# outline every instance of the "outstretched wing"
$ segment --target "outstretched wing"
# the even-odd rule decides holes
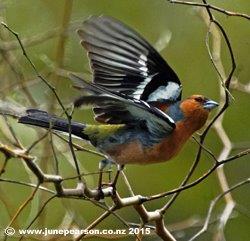
[[[101,116],[98,118],[104,118],[106,123],[118,124],[138,125],[138,126],[142,125],[146,128],[157,138],[161,138],[172,132],[175,127],[175,122],[166,114],[157,108],[152,106],[145,101],[136,99],[125,95],[121,93],[115,93],[95,83],[89,83],[82,79],[78,76],[73,74],[68,75],[79,87],[83,88],[92,95],[83,96],[78,99],[75,103],[76,106],[83,105],[106,106],[109,108],[109,112],[102,114],[106,116]]]
[[[175,73],[154,48],[141,36],[136,32],[121,22],[113,18],[105,16],[93,16],[84,22],[81,29],[77,31],[81,39],[81,43],[88,52],[94,77],[93,82],[110,90],[122,93],[147,102],[174,102],[180,100],[181,96],[181,85],[180,81]]]

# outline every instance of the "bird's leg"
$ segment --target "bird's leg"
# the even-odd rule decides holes
[[[102,199],[104,195],[103,194],[102,188],[103,182],[102,184],[103,175],[103,171],[106,167],[110,167],[112,163],[111,161],[107,159],[104,159],[100,161],[99,164],[99,174],[98,185],[97,189],[99,194],[99,199]]]
[[[112,168],[110,163],[108,170],[108,182],[111,183],[112,177],[112,173],[111,175],[112,171]]]
[[[122,165],[118,164],[117,167],[117,171],[113,181],[111,185],[114,189],[115,190],[119,175],[122,170],[123,170],[124,166],[125,165]]]

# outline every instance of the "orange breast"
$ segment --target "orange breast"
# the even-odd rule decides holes
[[[108,155],[115,161],[120,164],[148,164],[166,161],[170,159],[176,155],[180,150],[189,137],[193,134],[183,123],[177,123],[176,128],[171,135],[165,138],[159,143],[155,144],[151,147],[143,147],[141,143],[138,140],[128,143],[117,146],[111,150],[107,151]]]

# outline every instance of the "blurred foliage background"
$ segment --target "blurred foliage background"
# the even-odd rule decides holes
[[[160,53],[178,74],[183,83],[184,97],[196,93],[201,93],[214,99],[219,100],[219,86],[218,77],[209,58],[205,43],[207,28],[195,7],[171,4],[163,0],[64,0],[35,0],[1,0],[0,5],[0,18],[19,34],[29,55],[37,68],[56,89],[64,104],[68,106],[78,96],[78,92],[71,88],[71,83],[65,73],[72,71],[84,73],[90,78],[90,70],[86,53],[81,47],[75,30],[80,23],[91,15],[109,15],[119,19],[138,31],[154,46],[164,35],[169,41],[167,45]],[[14,60],[14,69],[7,63],[0,46],[1,54],[0,71],[1,79],[0,92],[1,98],[17,102],[24,106],[31,107],[36,103],[39,108],[50,110],[58,114],[63,113],[56,103],[51,92],[36,76],[23,56],[15,38],[1,27],[0,45],[4,42],[12,46],[10,53]],[[188,171],[199,146],[191,139],[180,154],[170,162],[146,166],[131,165],[126,167],[125,171],[136,194],[151,195],[177,187]],[[175,203],[168,211],[166,217],[166,224],[174,224],[192,219],[203,219],[207,212],[210,202],[221,192],[215,172],[202,183],[182,193]],[[104,211],[89,202],[78,200],[58,199],[51,201],[32,227],[53,228],[69,223],[84,228]],[[243,85],[249,82],[250,70],[250,29],[248,20],[237,17],[229,17],[217,12],[213,13],[224,27],[232,44],[237,66],[235,75]],[[230,139],[238,148],[235,152],[250,146],[250,130],[249,94],[232,90],[234,98],[225,116],[224,127]],[[226,241],[249,241],[250,213],[250,186],[243,186],[232,193],[237,204],[234,212],[225,229]],[[31,193],[31,189],[21,185],[0,182],[0,229],[4,228],[19,207]],[[250,176],[249,156],[247,156],[226,165],[225,169],[228,182],[232,185]],[[32,150],[32,154],[38,157],[37,162],[46,173],[54,173],[55,165],[48,136]],[[19,159],[10,159],[2,178],[35,183],[36,179]],[[50,195],[39,190],[31,203],[20,215],[13,227],[26,227]],[[53,136],[59,161],[60,174],[65,178],[76,175],[71,156],[63,143]],[[15,120],[8,119],[25,148],[29,146],[43,131],[17,124]],[[215,1],[209,2],[225,9],[239,12],[250,13],[250,3],[245,0],[227,0]],[[83,172],[97,172],[99,156],[81,152],[77,155]],[[217,155],[221,152],[222,145],[212,129],[206,140],[206,146]],[[193,179],[198,177],[212,165],[211,157],[204,153]],[[74,120],[85,122],[93,122],[91,110],[75,110]],[[138,215],[130,208],[125,208],[117,212],[129,222],[139,222]],[[173,232],[179,240],[187,240],[199,229],[192,227]],[[111,215],[98,228],[125,228]],[[155,210],[165,203],[167,198],[145,203],[149,209]],[[0,121],[1,128],[0,139],[2,143],[8,144],[7,135],[4,120]],[[223,43],[223,63],[228,72],[230,68],[230,59],[226,48]],[[70,18],[69,28],[65,33],[65,37],[61,38],[59,31],[66,20],[65,15]],[[208,232],[197,240],[212,240],[213,225],[211,225]],[[94,187],[97,182],[97,175],[86,176],[89,186]],[[217,205],[213,215],[213,221],[223,209],[224,200]],[[118,188],[124,196],[129,195],[122,181]],[[25,85],[33,97],[33,101],[27,97],[21,83]],[[65,182],[65,187],[75,187],[76,182],[74,180]],[[122,240],[134,240],[134,237],[123,237]],[[3,155],[0,153],[0,165],[3,165]],[[160,240],[152,236],[144,240]],[[100,236],[93,240],[103,240]],[[14,237],[7,240],[19,240]]]

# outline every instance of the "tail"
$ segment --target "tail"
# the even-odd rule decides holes
[[[49,114],[45,111],[43,111],[35,109],[29,109],[21,116],[19,116],[18,121],[20,123],[27,124],[35,126],[37,126],[48,129],[52,129],[58,131],[66,133],[69,133],[69,124],[68,120],[61,118]],[[90,140],[89,139],[88,135],[84,134],[84,130],[86,126],[87,125],[83,124],[71,121],[70,123],[71,129],[71,134],[86,140]]]

